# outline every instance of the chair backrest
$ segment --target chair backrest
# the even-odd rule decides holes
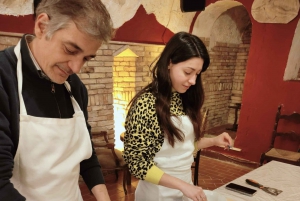
[[[201,126],[200,130],[201,130],[200,136],[203,137],[206,131],[207,124],[207,120],[209,112],[209,109],[206,109],[203,115],[202,120]]]
[[[108,136],[107,132],[105,131],[99,131],[97,132],[92,132],[92,136],[93,140],[97,139],[97,138],[101,140],[103,140],[107,143],[109,143]]]
[[[207,121],[208,116],[209,112],[209,109],[206,109],[204,113],[203,113],[201,125],[200,130],[200,137],[203,137],[206,131]],[[195,159],[199,157],[200,157],[200,152],[195,150],[193,153],[193,155]]]
[[[119,167],[120,165],[120,163],[117,155],[114,148],[114,143],[110,143],[108,139],[108,135],[106,131],[101,131],[97,132],[92,132],[92,139],[94,147],[100,163],[104,168],[102,169],[106,169],[105,166],[107,165],[112,167],[113,168]],[[112,168],[107,168],[110,169]]]
[[[108,137],[108,133],[105,131],[101,131],[97,132],[92,132],[92,139],[96,154],[100,163],[102,171],[109,171],[114,170],[114,171],[116,175],[116,180],[118,180],[118,170],[123,170],[123,189],[125,194],[127,195],[127,189],[126,184],[129,185],[131,184],[131,177],[129,172],[128,167],[124,160],[122,156],[122,152],[114,147],[115,145],[114,143],[110,143]]]
[[[194,173],[194,177],[193,181],[194,185],[198,186],[198,175],[200,160],[200,154],[201,150],[199,150],[195,149],[193,153],[194,159],[194,165],[192,165],[192,168],[195,168]],[[200,137],[203,137],[206,131],[207,122],[208,112],[209,114],[209,109],[206,109],[204,113],[203,113],[201,125],[200,130]]]
[[[270,148],[273,148],[276,144],[275,140],[280,137],[291,141],[296,144],[296,145],[299,152],[300,144],[300,126],[300,114],[296,112],[294,112],[290,114],[281,114],[281,111],[282,105],[279,105],[278,108],[275,119],[275,122],[273,131],[271,144]]]

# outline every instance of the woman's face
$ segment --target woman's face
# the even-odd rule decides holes
[[[191,85],[195,85],[197,76],[199,75],[202,69],[203,65],[204,62],[202,58],[194,57],[190,59],[176,64],[174,64],[170,63],[168,67],[169,71],[170,78],[172,83],[172,88],[173,92],[174,90],[180,93],[184,93],[188,90]]]

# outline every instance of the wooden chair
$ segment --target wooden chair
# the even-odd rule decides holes
[[[195,150],[193,154],[194,158],[194,166],[193,164],[191,168],[195,168],[194,171],[194,178],[193,182],[196,187],[198,184],[198,175],[200,159],[201,150],[197,151]],[[209,113],[209,109],[206,109],[206,110],[203,115],[201,127],[201,132],[200,136],[203,137],[206,129],[207,123],[207,118]]]
[[[110,143],[108,139],[108,136],[106,131],[102,131],[98,132],[92,132],[92,139],[95,150],[100,164],[103,171],[105,171],[114,170],[116,175],[116,180],[118,180],[118,173],[121,169],[123,173],[123,188],[126,195],[127,195],[127,189],[126,184],[127,180],[128,168],[122,156],[122,152],[120,150],[116,149],[114,143]]]
[[[281,114],[281,105],[279,105],[278,108],[275,119],[275,123],[270,147],[268,151],[262,153],[260,160],[260,165],[262,165],[266,162],[273,160],[275,160],[283,162],[300,166],[300,134],[299,130],[300,120],[300,114],[295,112],[291,114]],[[282,143],[286,140],[294,146],[297,147],[296,150],[291,150],[291,148],[288,150],[284,149]],[[292,131],[297,127],[298,132]],[[278,128],[279,125],[279,130]]]

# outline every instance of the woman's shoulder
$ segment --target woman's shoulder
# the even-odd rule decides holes
[[[137,103],[146,102],[150,103],[148,104],[154,103],[156,99],[154,95],[152,94],[154,93],[148,92],[144,92],[144,93],[140,95],[137,99]]]
[[[133,104],[132,103],[131,111],[134,111],[136,113],[142,113],[146,112],[147,113],[151,111],[155,111],[155,101],[156,99],[154,95],[150,92],[147,92],[143,93],[138,97],[137,98]]]

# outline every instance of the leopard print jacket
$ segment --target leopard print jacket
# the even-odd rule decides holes
[[[155,107],[155,102],[156,98],[151,92],[146,92],[139,97],[136,102],[131,108],[127,115],[125,125],[124,150],[124,154],[123,156],[125,161],[128,165],[130,171],[133,175],[139,179],[144,180],[146,176],[149,169],[155,164],[153,160],[157,152],[159,152],[164,142],[164,135],[159,125]],[[179,93],[173,92],[171,97],[170,110],[171,114],[176,116],[185,115],[185,113],[183,110],[182,101]]]

